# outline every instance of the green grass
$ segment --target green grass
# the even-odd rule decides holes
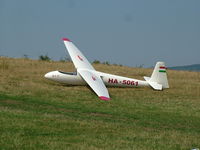
[[[65,86],[45,80],[43,77],[44,73],[54,70],[73,70],[73,66],[71,63],[53,62],[42,62],[32,60],[18,59],[0,58],[0,149],[17,149],[21,150],[26,149],[59,149],[90,150],[103,149],[114,150],[118,149],[167,150],[188,150],[194,148],[200,148],[200,73],[179,71],[168,71],[170,88],[161,92],[155,91],[149,88],[108,88],[112,99],[108,102],[99,100],[97,96],[87,87],[75,86]],[[152,71],[151,69],[134,68],[118,66],[96,64],[95,67],[98,70],[125,76],[139,78],[141,79],[142,75],[150,75]]]

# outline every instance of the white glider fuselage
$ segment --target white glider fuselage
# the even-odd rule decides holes
[[[101,77],[101,78],[106,86],[119,87],[134,87],[149,86],[148,82],[146,81],[139,80],[131,78],[115,75],[110,74],[97,71],[96,72],[95,70],[91,72],[93,72]],[[69,85],[87,85],[87,84],[83,78],[82,78],[80,74],[76,72],[74,73],[70,73],[59,71],[53,71],[46,74],[45,73],[45,78],[49,79],[50,80],[58,82]],[[95,77],[92,76],[91,78],[95,81],[96,80]]]

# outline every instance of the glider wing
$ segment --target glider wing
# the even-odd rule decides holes
[[[87,70],[83,69],[77,69],[78,72],[87,83],[99,97],[100,99],[105,100],[110,100],[109,94],[107,89],[102,80],[100,76],[97,75],[92,71]]]
[[[80,68],[84,69],[95,70],[93,67],[86,58],[79,50],[69,39],[65,38],[63,38],[64,43],[67,49],[72,60],[74,64],[77,69]]]

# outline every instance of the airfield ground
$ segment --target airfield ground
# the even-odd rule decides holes
[[[177,71],[168,70],[168,74],[170,89],[159,92],[155,91],[150,88],[108,88],[111,96],[111,101],[101,101],[88,87],[80,86],[64,86],[44,79],[43,75],[47,72],[55,70],[70,71],[74,71],[72,63],[40,61],[25,59],[0,58],[0,149],[13,149],[17,150],[30,149],[37,150],[42,149],[53,150],[57,149],[62,150],[70,149],[91,150],[119,150],[123,149],[130,150],[134,149],[137,150],[189,150],[193,148],[200,148],[200,73],[195,72]],[[144,75],[151,75],[152,69],[135,68],[120,66],[96,64],[94,66],[97,70],[114,74],[142,79]]]

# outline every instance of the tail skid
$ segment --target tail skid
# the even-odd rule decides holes
[[[165,88],[169,88],[168,80],[167,77],[165,63],[163,62],[157,62],[153,72],[150,78],[148,77],[144,77],[144,78],[153,89],[157,90],[161,90]]]

